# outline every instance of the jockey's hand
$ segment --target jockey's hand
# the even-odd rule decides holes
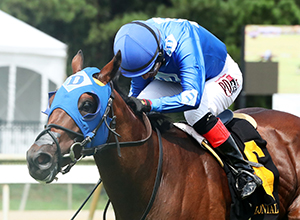
[[[129,100],[127,102],[128,106],[130,106],[132,110],[136,113],[149,112],[151,111],[151,101],[147,99],[140,99],[133,97],[129,97]]]

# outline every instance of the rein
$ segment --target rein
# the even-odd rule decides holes
[[[36,141],[38,141],[43,135],[48,134],[50,135],[57,147],[58,161],[58,172],[64,174],[70,171],[71,168],[81,159],[86,156],[90,156],[103,151],[117,147],[118,151],[118,155],[121,156],[120,147],[131,147],[138,146],[142,145],[148,141],[152,135],[152,129],[151,124],[148,118],[144,112],[143,115],[143,121],[146,127],[147,137],[141,140],[135,141],[123,142],[119,142],[118,138],[119,134],[115,132],[115,128],[116,122],[115,121],[116,117],[113,112],[112,103],[114,98],[113,87],[112,92],[108,102],[107,106],[103,115],[98,125],[93,131],[88,133],[86,138],[80,133],[71,130],[62,126],[54,124],[50,124],[46,125],[44,130],[37,136]],[[163,161],[163,149],[160,131],[156,127],[156,132],[158,137],[159,147],[159,154],[158,165],[154,184],[152,193],[150,199],[144,212],[140,220],[144,220],[150,211],[154,202],[161,180],[162,167]],[[92,148],[84,148],[88,143],[92,141],[103,122],[104,122],[107,127],[114,135],[116,142],[112,142],[103,144]],[[69,154],[62,155],[60,146],[57,137],[61,136],[56,132],[51,131],[51,127],[52,128],[60,129],[67,132],[77,136],[74,140],[75,143],[71,146]],[[90,194],[74,215],[71,219],[75,219],[77,215],[102,181],[101,177]],[[61,165],[61,159],[68,157],[72,160],[63,171]],[[82,147],[81,153],[81,157],[78,159],[75,158],[74,147],[78,145]],[[107,118],[110,112],[112,113],[112,117],[111,126],[107,123]],[[110,201],[109,200],[104,213],[104,219]],[[77,143],[77,138],[83,139],[83,141]]]
[[[116,142],[102,144],[91,149],[82,149],[82,154],[85,155],[95,154],[99,152],[117,147],[129,147],[138,146],[142,145],[148,141],[152,135],[152,131],[151,124],[148,118],[144,112],[143,115],[143,119],[148,135],[147,137],[143,139],[138,141],[122,142],[118,142],[116,136]],[[155,180],[152,193],[150,199],[144,212],[140,220],[144,220],[150,211],[154,202],[160,183],[161,179],[162,168],[163,160],[163,148],[160,131],[156,128],[156,132],[158,137],[159,145],[159,154],[158,165]],[[109,200],[105,208],[103,218],[105,220],[106,216],[105,217],[109,204],[110,204],[110,200]],[[98,186],[101,182],[101,178],[95,187],[92,192],[93,193]],[[80,208],[81,210],[83,206],[87,201],[86,199],[84,203]],[[76,216],[79,211],[78,209],[78,211],[72,219]],[[91,195],[91,194],[90,194],[87,199],[89,199]]]
[[[116,136],[115,134],[116,142],[108,143],[103,144],[90,149],[82,149],[82,155],[93,155],[99,152],[117,147],[117,148],[124,147],[129,147],[138,146],[142,145],[148,141],[152,135],[152,131],[151,124],[148,118],[144,112],[143,114],[143,119],[148,135],[147,137],[141,140],[137,141],[123,142],[119,142],[117,138],[117,134]],[[144,220],[150,211],[154,202],[159,186],[161,181],[161,177],[163,160],[163,148],[160,131],[156,128],[156,132],[158,137],[159,147],[159,154],[158,165],[156,174],[155,181],[150,199],[144,212],[140,220]],[[102,181],[101,177],[98,182],[92,191],[77,211],[71,219],[71,220],[75,219],[77,215],[100,184]],[[103,215],[103,219],[105,220],[106,218],[106,213],[110,203],[110,199],[105,208]]]
[[[157,136],[158,134],[159,146],[159,155],[158,166],[155,181],[153,189],[152,194],[149,201],[146,209],[141,219],[142,220],[144,220],[150,211],[154,202],[158,189],[160,184],[161,178],[162,169],[163,159],[163,148],[160,131],[156,128]]]
[[[116,142],[107,143],[91,148],[86,149],[82,149],[81,154],[85,156],[88,155],[93,155],[104,150],[111,149],[117,147],[117,148],[124,147],[131,147],[143,145],[144,143],[148,141],[152,134],[152,131],[151,124],[148,118],[144,113],[143,115],[143,120],[146,127],[147,133],[148,133],[147,137],[143,139],[138,141],[120,142],[118,140],[116,136]]]
[[[163,160],[163,147],[162,142],[161,135],[160,131],[156,128],[157,136],[158,134],[159,148],[159,154],[158,165],[156,174],[155,181],[150,199],[144,212],[140,220],[144,220],[149,213],[151,209],[155,199],[161,181],[161,177]],[[91,192],[83,203],[71,219],[72,220],[74,220],[77,215],[81,210],[92,195],[96,189],[100,184],[101,184],[102,180],[101,177]],[[134,143],[135,145],[136,146],[141,145],[147,141],[150,137],[152,134],[152,132],[150,132],[148,137],[140,141],[130,142],[122,142],[118,144],[122,147],[124,147],[133,146],[128,143]],[[109,145],[99,145],[101,146],[96,147],[97,150],[99,147],[100,151],[107,149],[110,149],[117,146],[117,143],[112,143]],[[108,200],[107,204],[105,207],[103,214],[103,220],[106,220],[106,215],[110,202],[110,200]],[[144,118],[150,124],[146,124],[146,128],[151,127],[149,120],[146,116],[147,115],[143,114]],[[105,148],[105,146],[109,147]]]

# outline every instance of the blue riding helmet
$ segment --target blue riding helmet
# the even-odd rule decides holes
[[[161,40],[160,33],[158,29],[152,25],[144,21],[134,21],[127,24],[123,25],[117,33],[114,40],[114,51],[115,55],[120,49],[122,55],[121,72],[125,77],[135,77],[140,76],[150,71],[152,67],[153,67],[158,56],[161,51]]]

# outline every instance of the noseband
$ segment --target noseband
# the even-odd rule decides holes
[[[58,172],[66,173],[61,167],[61,159],[64,158],[70,157],[72,165],[74,162],[74,164],[79,160],[76,160],[75,155],[73,149],[75,145],[76,144],[77,144],[76,140],[79,138],[83,139],[84,137],[81,133],[75,132],[72,130],[59,125],[53,124],[49,124],[47,125],[46,125],[44,130],[38,135],[35,141],[36,142],[40,140],[40,138],[47,134],[51,137],[54,142],[56,146],[56,151],[58,158],[58,162],[57,160],[58,166]],[[58,137],[60,137],[60,134],[56,132],[51,131],[51,128],[54,128],[63,130],[68,133],[70,133],[76,135],[76,137],[74,140],[75,143],[71,146],[70,151],[70,153],[63,156],[62,157],[61,148],[58,141]]]

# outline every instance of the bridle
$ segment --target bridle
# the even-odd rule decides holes
[[[146,127],[147,133],[147,137],[141,140],[135,141],[123,142],[119,142],[118,138],[120,135],[115,131],[116,123],[116,117],[114,114],[112,104],[115,97],[114,92],[113,85],[111,82],[111,94],[108,101],[105,111],[100,121],[94,130],[91,132],[84,138],[83,134],[76,132],[72,130],[59,125],[54,124],[50,124],[46,125],[44,130],[38,135],[35,141],[37,141],[44,135],[48,133],[56,145],[56,152],[58,156],[57,171],[63,174],[69,172],[72,167],[81,159],[86,156],[91,156],[104,150],[111,149],[117,147],[118,154],[121,158],[121,154],[120,147],[129,147],[138,146],[142,145],[148,141],[152,135],[152,130],[150,122],[147,116],[143,112],[143,120]],[[161,135],[158,129],[155,130],[158,136],[159,148],[159,153],[158,166],[154,185],[152,193],[150,199],[146,208],[141,218],[143,220],[145,219],[151,208],[155,199],[161,179],[162,166],[163,160],[163,149],[162,144]],[[98,130],[103,123],[103,121],[109,130],[113,134],[115,138],[115,142],[107,142],[104,144],[90,148],[84,148],[87,144],[91,142],[96,135]],[[60,146],[57,138],[61,135],[56,132],[51,131],[51,128],[59,129],[76,136],[68,154],[62,155]],[[97,187],[102,181],[101,177],[94,189],[86,200],[72,218],[73,220],[90,197]],[[71,162],[67,165],[65,169],[62,169],[61,164],[62,158],[70,158]],[[76,159],[74,150],[75,146],[81,146],[81,155],[79,159]],[[107,123],[107,118],[110,112],[112,116],[110,124]],[[105,220],[106,209],[103,216]],[[76,141],[81,140],[83,141]]]
[[[40,138],[46,134],[50,135],[56,146],[56,151],[58,159],[57,163],[58,163],[57,167],[57,171],[62,173],[63,174],[68,173],[72,166],[74,166],[82,157],[78,159],[75,158],[74,147],[77,145],[83,143],[75,141],[79,139],[83,139],[85,137],[80,133],[76,132],[72,130],[56,124],[49,124],[47,125],[46,125],[44,130],[39,134],[35,140],[36,143]],[[51,128],[54,128],[59,129],[71,134],[75,135],[76,137],[74,140],[75,143],[70,147],[70,151],[68,154],[62,155],[61,150],[61,148],[57,139],[60,135],[59,133],[51,131]],[[68,156],[71,160],[71,161],[64,170],[62,170],[61,163],[62,158],[67,158]]]
[[[87,155],[82,153],[79,159],[75,159],[75,154],[74,150],[77,145],[83,149],[87,144],[91,142],[96,135],[98,130],[104,122],[109,130],[116,136],[121,136],[115,132],[115,116],[112,117],[111,127],[108,123],[107,118],[110,111],[114,112],[113,111],[112,104],[114,97],[113,88],[111,83],[112,91],[112,92],[110,96],[104,113],[100,121],[94,130],[88,133],[86,137],[84,138],[83,134],[64,127],[56,124],[50,124],[46,125],[44,130],[38,135],[35,141],[37,141],[44,135],[48,133],[56,145],[56,151],[58,158],[58,168],[57,170],[63,174],[69,172],[72,167],[80,160],[84,157]],[[61,150],[61,148],[57,139],[57,138],[61,135],[56,132],[51,131],[51,128],[54,128],[59,129],[76,136],[68,154],[62,155]],[[61,164],[62,157],[63,158],[70,158],[70,162],[65,169],[62,169]]]

